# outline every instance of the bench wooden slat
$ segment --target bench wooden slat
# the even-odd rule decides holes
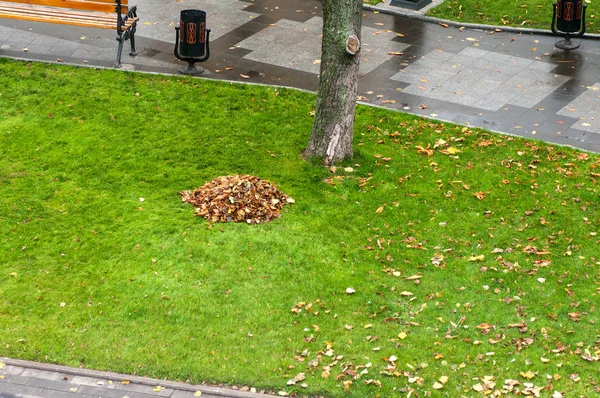
[[[79,17],[86,17],[111,20],[116,20],[116,13],[92,12],[86,12],[74,10],[68,10],[45,7],[34,7],[26,5],[10,6],[7,7],[0,3],[0,11],[4,12],[43,15],[55,16],[72,15]]]
[[[87,27],[94,27],[106,29],[116,29],[117,25],[115,14],[101,13],[86,14],[86,13],[73,11],[67,12],[43,8],[14,7],[7,8],[0,5],[0,18],[5,18],[18,19],[39,22],[45,22],[61,24],[69,24]],[[138,18],[129,18],[121,29],[125,30],[135,22]]]
[[[110,13],[109,12],[115,13],[116,8],[116,4],[114,0],[12,0],[5,2],[0,0],[0,6],[4,3],[17,3],[42,6],[49,6],[82,10],[98,11]],[[128,0],[122,0],[121,14],[126,14],[128,9]]]

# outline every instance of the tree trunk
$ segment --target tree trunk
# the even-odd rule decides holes
[[[323,0],[323,13],[324,19],[320,76],[316,104],[315,119],[308,146],[304,152],[304,158],[321,157],[327,166],[352,156],[352,142],[358,83],[360,52],[360,43],[363,0]],[[346,49],[348,41],[351,47]],[[351,55],[354,49],[357,55]]]

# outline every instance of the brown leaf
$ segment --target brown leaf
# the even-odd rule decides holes
[[[428,144],[427,148],[425,148],[419,145],[420,146],[416,146],[418,153],[420,153],[422,154],[426,157],[432,156],[434,154],[434,150],[429,148],[431,147]]]
[[[483,200],[487,195],[487,193],[485,192],[476,192],[472,195],[474,196],[479,200]]]

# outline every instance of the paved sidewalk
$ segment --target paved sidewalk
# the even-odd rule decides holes
[[[386,0],[379,12],[365,11],[362,39],[363,43],[359,92],[362,102],[433,118],[600,152],[600,42],[594,38],[582,39],[579,50],[566,52],[553,47],[557,39],[546,34],[506,32],[495,29],[463,29],[414,18],[423,14],[396,9]],[[286,86],[315,91],[319,72],[321,22],[321,1],[312,0],[137,0],[140,22],[136,38],[139,55],[135,58],[123,55],[124,70],[168,74],[176,74],[180,64],[173,56],[174,29],[181,9],[198,8],[207,11],[211,37],[211,57],[204,65],[206,78]],[[229,389],[206,387],[0,358],[6,364],[0,371],[0,397],[110,397],[189,397],[201,390],[203,397],[254,397],[262,395]],[[114,33],[102,30],[0,19],[0,56],[18,59],[111,68],[115,58],[117,45]]]
[[[204,398],[265,398],[273,396],[258,392],[237,390],[230,388],[226,388],[198,385],[127,375],[32,362],[0,357],[0,398],[155,398],[159,397],[170,398],[188,398],[200,396]]]

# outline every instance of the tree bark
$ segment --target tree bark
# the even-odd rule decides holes
[[[360,46],[352,48],[352,42],[347,50],[347,42],[353,34],[360,44],[363,0],[323,0],[323,13],[324,19],[320,73],[314,123],[308,145],[304,152],[304,158],[320,157],[327,166],[352,156],[352,145],[354,122],[358,83],[360,52]],[[352,56],[352,50],[356,50],[356,54]]]

